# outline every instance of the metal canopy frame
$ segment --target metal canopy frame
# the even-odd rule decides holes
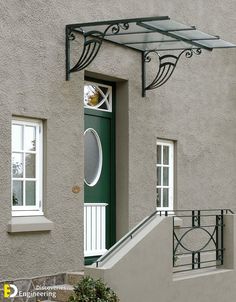
[[[147,90],[155,89],[161,86],[167,82],[173,73],[178,63],[181,56],[185,55],[186,58],[190,58],[194,55],[201,55],[202,49],[210,51],[216,48],[229,48],[236,47],[236,45],[223,40],[218,36],[210,35],[200,31],[194,26],[189,26],[172,20],[167,16],[115,20],[96,22],[72,24],[66,25],[66,80],[69,80],[70,74],[84,69],[89,66],[96,57],[104,40],[119,45],[133,49],[141,53],[142,63],[142,96],[145,96]],[[78,34],[82,34],[83,38],[82,52],[79,57],[76,63],[72,66],[71,53],[72,44]],[[152,61],[153,56],[157,56],[157,60],[158,64],[157,73],[151,83],[146,84],[146,65]],[[178,52],[178,56],[169,52]],[[167,53],[161,55],[163,51]]]

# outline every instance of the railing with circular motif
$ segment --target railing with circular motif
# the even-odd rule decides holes
[[[224,262],[224,217],[225,214],[234,214],[230,209],[215,209],[211,210],[178,210],[174,213],[169,211],[159,211],[160,216],[173,216],[173,273],[190,271],[191,270],[208,268],[222,266]],[[180,220],[177,226],[177,219]]]

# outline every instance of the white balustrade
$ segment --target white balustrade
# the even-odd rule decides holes
[[[84,253],[85,257],[92,256],[98,256],[103,255],[106,251],[106,209],[107,203],[85,203],[84,206]]]

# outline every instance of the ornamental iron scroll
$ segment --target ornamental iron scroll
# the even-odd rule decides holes
[[[184,53],[186,58],[191,58],[194,54],[196,55],[200,55],[202,51],[200,48],[196,48],[198,49],[186,49],[181,52],[178,56],[174,55],[169,55],[169,54],[161,56],[158,51],[154,50],[150,50],[143,52],[142,62],[143,72],[143,80],[142,95],[145,96],[146,89],[147,90],[152,90],[157,88],[161,86],[167,82],[172,75],[174,71],[181,56],[182,56]],[[151,56],[152,54],[156,55],[158,58],[158,63],[157,73],[155,77],[151,83],[147,86],[145,86],[146,79],[145,74],[145,64],[151,62],[152,60]]]
[[[119,34],[121,30],[129,30],[129,23],[123,22],[125,23],[119,23],[111,24],[103,31],[93,30],[86,32],[81,28],[78,29],[74,29],[66,25],[66,80],[69,80],[69,74],[73,72],[80,71],[84,69],[91,64],[97,55],[100,49],[103,42],[104,38],[109,32],[113,35]],[[70,50],[71,42],[76,39],[76,33],[79,33],[83,35],[83,49],[78,61],[71,69],[70,65]]]
[[[154,16],[152,17],[134,18],[115,20],[97,21],[93,22],[70,24],[66,25],[66,80],[69,80],[70,74],[87,68],[97,56],[104,41],[138,51],[141,57],[142,67],[142,95],[145,96],[146,91],[158,88],[166,83],[172,75],[180,58],[184,53],[187,58],[191,57],[195,54],[199,55],[202,49],[210,51],[216,48],[236,48],[236,44],[225,41],[218,36],[205,33],[199,30],[194,26],[190,26],[173,20],[168,16]],[[157,68],[157,72],[150,84],[146,85],[146,71],[147,63],[153,62],[151,57],[156,55],[158,59]],[[82,43],[79,41],[81,52],[78,53],[76,42],[78,35],[82,35]],[[176,51],[180,51],[179,56],[172,53]],[[73,48],[73,58],[70,57]],[[159,55],[163,51],[165,55]]]

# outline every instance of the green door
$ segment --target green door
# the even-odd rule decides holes
[[[85,263],[89,264],[93,262],[115,243],[115,175],[114,132],[114,122],[112,113],[99,110],[85,108],[84,143],[84,157],[85,161],[84,172],[84,227],[85,231],[84,234],[85,238],[84,243],[85,247]]]

